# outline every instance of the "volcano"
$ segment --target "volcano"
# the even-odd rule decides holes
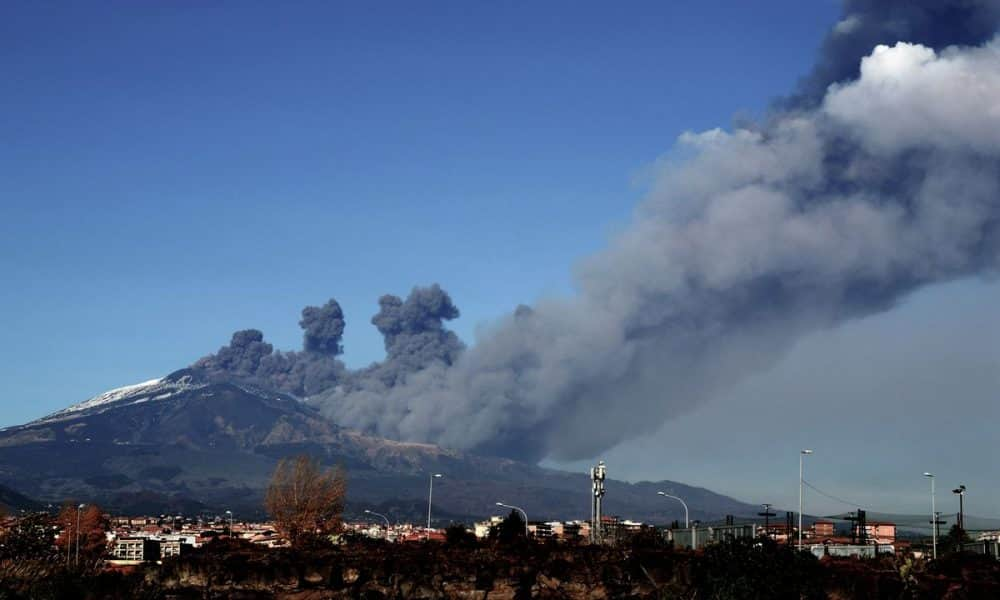
[[[0,430],[0,483],[42,502],[57,503],[70,499],[96,502],[116,513],[164,513],[237,510],[246,515],[262,515],[263,492],[278,459],[307,453],[327,465],[343,465],[348,476],[348,513],[377,507],[400,519],[415,519],[425,514],[428,474],[444,473],[435,490],[435,511],[441,520],[470,520],[493,514],[496,500],[518,503],[534,518],[581,519],[589,514],[590,481],[586,475],[554,470],[503,458],[476,455],[427,444],[392,441],[338,426],[309,405],[292,396],[231,379],[221,379],[189,367],[154,380],[114,389],[27,424]],[[605,506],[607,514],[659,523],[682,517],[681,508],[662,501],[655,491],[668,488],[688,501],[693,517],[708,520],[728,514],[747,516],[756,512],[756,507],[707,490],[669,481],[632,483],[609,481]]]

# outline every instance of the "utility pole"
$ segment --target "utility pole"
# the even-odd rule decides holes
[[[939,526],[946,524],[946,521],[940,519],[940,512],[935,512],[934,518],[931,522],[933,530],[934,548],[934,555],[936,559],[936,541],[939,536]]]
[[[765,535],[770,538],[771,536],[769,525],[769,518],[777,515],[773,512],[770,509],[772,505],[768,503],[762,504],[762,505],[764,511],[758,513],[759,516],[763,516],[765,519]]]

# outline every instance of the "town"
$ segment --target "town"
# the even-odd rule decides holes
[[[760,521],[754,521],[727,516],[718,522],[701,523],[696,521],[683,526],[678,522],[662,526],[602,515],[599,528],[595,529],[590,520],[546,521],[525,521],[516,508],[508,515],[496,515],[471,524],[453,523],[446,528],[428,527],[424,524],[391,522],[387,516],[370,510],[342,523],[338,531],[328,537],[333,544],[342,544],[364,538],[397,544],[412,543],[445,542],[450,530],[459,530],[479,540],[490,540],[508,521],[523,529],[523,537],[540,543],[553,542],[574,545],[598,544],[621,545],[636,537],[651,534],[680,549],[697,550],[728,539],[769,539],[781,544],[798,546],[816,556],[871,558],[881,555],[908,555],[922,559],[931,555],[932,541],[914,530],[898,536],[895,523],[866,520],[864,510],[857,511],[844,520],[815,519],[800,531],[791,512],[787,512],[783,521],[771,521],[777,515],[764,505]],[[218,540],[233,539],[263,548],[288,548],[290,543],[275,522],[266,520],[244,520],[228,510],[221,514],[124,516],[101,513],[96,520],[92,512],[98,508],[81,504],[67,506],[59,517],[46,512],[11,515],[0,521],[0,539],[38,516],[52,517],[51,544],[64,550],[69,564],[79,559],[79,546],[93,547],[93,540],[80,541],[80,536],[93,536],[96,527],[105,540],[104,566],[113,569],[160,561],[184,554]],[[947,548],[999,557],[1000,531],[976,531],[973,538],[963,531],[956,547]]]

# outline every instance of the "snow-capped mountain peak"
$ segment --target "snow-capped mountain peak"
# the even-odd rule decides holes
[[[189,376],[176,378],[168,376],[117,388],[110,390],[39,419],[36,423],[61,420],[87,413],[98,413],[113,407],[165,399],[177,393],[196,388],[204,387],[204,383],[194,383]]]

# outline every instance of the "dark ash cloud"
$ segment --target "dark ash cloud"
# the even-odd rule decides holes
[[[298,396],[307,396],[333,387],[345,376],[346,368],[336,357],[342,352],[341,340],[345,324],[341,308],[335,300],[331,300],[321,307],[305,307],[299,323],[303,330],[303,352],[283,352],[274,350],[271,344],[264,342],[262,332],[253,328],[234,333],[229,344],[220,348],[218,352],[198,360],[192,367],[200,370],[212,378],[236,378]]]
[[[340,355],[343,351],[341,344],[345,323],[342,309],[336,301],[331,299],[323,307],[307,307],[303,309],[299,325],[304,331],[304,351],[332,355]]]
[[[444,327],[444,322],[459,317],[459,311],[448,294],[438,284],[427,287],[415,287],[405,300],[395,295],[386,295],[379,299],[380,309],[371,321],[384,336],[386,359],[359,370],[351,371],[336,357],[343,352],[342,341],[345,321],[341,306],[333,299],[320,307],[310,306],[303,309],[299,324],[303,331],[303,351],[275,351],[259,330],[251,329],[236,332],[228,345],[192,365],[213,378],[236,378],[302,397],[312,396],[331,389],[356,391],[389,388],[405,381],[407,374],[435,365],[447,367],[454,363],[464,348],[458,337]]]

